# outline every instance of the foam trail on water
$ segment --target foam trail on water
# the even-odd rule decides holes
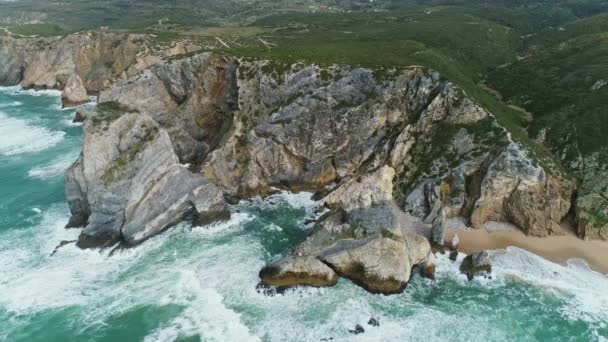
[[[10,156],[23,153],[36,152],[44,150],[57,144],[63,140],[65,133],[61,131],[51,131],[42,127],[33,126],[25,120],[9,117],[6,113],[0,112],[0,155]]]
[[[21,106],[23,103],[19,101],[14,101],[12,102],[0,104],[0,108],[14,107]]]
[[[78,155],[77,153],[72,153],[70,154],[63,155],[55,159],[48,164],[43,166],[38,166],[28,171],[28,176],[31,178],[43,179],[47,179],[55,177],[62,176],[66,169],[77,159]]]
[[[24,89],[20,86],[9,86],[7,87],[0,87],[0,92],[5,93],[11,95],[17,95],[40,96],[47,96],[58,97],[62,94],[60,90],[48,89],[44,90]]]
[[[145,338],[145,342],[160,341],[172,341],[181,336],[190,336],[198,334],[204,341],[261,341],[258,337],[251,335],[248,328],[241,323],[240,315],[224,305],[222,295],[213,288],[204,288],[193,270],[182,270],[175,292],[165,296],[160,301],[160,305],[175,304],[187,307],[181,315],[172,321],[170,325],[154,332]]]
[[[561,309],[562,315],[572,320],[580,319],[589,322],[608,323],[608,291],[608,276],[590,270],[578,261],[572,260],[566,265],[559,265],[519,248],[510,247],[504,252],[493,255],[493,266],[499,278],[518,279],[564,299]]]

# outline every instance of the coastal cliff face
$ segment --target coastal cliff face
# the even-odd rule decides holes
[[[84,89],[89,93],[99,92],[97,111],[85,124],[83,154],[66,174],[66,194],[72,215],[70,226],[84,227],[79,242],[80,247],[109,246],[121,241],[133,246],[190,216],[200,224],[230,217],[226,201],[267,194],[280,189],[295,191],[315,191],[328,211],[320,218],[305,241],[259,272],[263,284],[280,287],[298,285],[326,286],[334,284],[341,275],[374,292],[393,293],[401,291],[409,280],[413,267],[428,275],[434,269],[430,243],[441,245],[449,220],[456,217],[479,229],[488,221],[513,222],[529,235],[540,236],[563,234],[560,225],[570,211],[585,206],[585,198],[578,197],[574,206],[576,182],[556,172],[548,160],[540,164],[526,146],[512,140],[494,117],[436,72],[416,68],[375,71],[365,68],[287,64],[204,53],[181,59],[148,58],[150,64],[137,57],[138,36],[116,37],[118,43],[106,43],[107,37],[76,35],[57,41],[53,48],[37,50],[30,40],[2,40],[0,59],[5,66],[0,71],[0,83],[64,89]],[[97,51],[88,56],[117,57],[112,66],[93,73],[93,57],[74,57],[74,51]],[[581,225],[581,212],[577,211],[581,237],[606,238],[596,226]],[[83,48],[62,50],[59,46],[69,43]],[[81,92],[70,90],[71,97],[78,99]],[[47,63],[53,60],[62,60],[58,65]]]
[[[140,72],[164,57],[189,52],[198,47],[180,42],[169,48],[151,52],[149,36],[136,34],[122,34],[103,31],[72,34],[64,37],[18,38],[7,36],[0,36],[0,86],[19,85],[25,88],[42,89],[56,89],[63,90],[62,98],[65,106],[74,106],[88,101],[88,94],[95,95],[118,80],[127,78]]]

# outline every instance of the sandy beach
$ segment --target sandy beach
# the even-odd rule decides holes
[[[608,274],[608,241],[584,241],[571,234],[560,236],[552,236],[544,238],[529,237],[519,230],[501,230],[489,232],[485,229],[449,229],[447,236],[449,242],[457,232],[460,241],[459,250],[467,254],[482,250],[488,250],[503,249],[510,246],[518,247],[557,263],[564,263],[569,259],[575,258],[584,259],[589,265],[593,269],[603,274]]]

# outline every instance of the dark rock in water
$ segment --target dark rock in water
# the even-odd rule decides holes
[[[458,250],[452,250],[449,255],[449,259],[452,261],[456,261],[459,253]]]
[[[465,274],[466,274],[468,279],[472,280],[474,276],[482,274],[491,272],[491,265],[489,259],[489,255],[486,251],[482,251],[467,256],[463,261],[460,267],[460,271]]]
[[[83,249],[96,248],[103,248],[110,247],[123,240],[122,239],[119,233],[111,232],[101,232],[95,235],[90,235],[83,233],[81,233],[78,240],[76,244],[79,248]]]
[[[378,320],[372,317],[371,317],[367,323],[368,325],[376,327],[380,326],[380,324]]]
[[[288,288],[289,287],[285,287],[269,286],[267,285],[262,282],[261,282],[256,285],[256,291],[261,294],[271,297],[273,297],[277,295],[282,295]]]
[[[226,208],[222,208],[224,209],[219,209],[214,211],[212,210],[205,212],[198,213],[194,213],[193,220],[193,226],[203,226],[218,222],[228,221],[231,216],[230,211]]]
[[[420,275],[425,278],[427,278],[433,280],[435,279],[435,272],[436,268],[435,255],[431,252],[424,263],[420,265]]]
[[[74,118],[72,122],[75,123],[79,123],[84,122],[86,118],[86,114],[82,111],[81,110],[77,110],[75,114]]]
[[[357,324],[354,330],[348,330],[350,333],[355,334],[360,334],[365,332],[364,328],[361,325]]]
[[[66,245],[73,243],[74,243],[78,240],[63,240],[58,244],[50,255],[51,256],[55,255],[59,249]]]
[[[304,225],[308,226],[309,225],[315,223],[317,221],[316,218],[308,218],[304,221]]]
[[[259,272],[259,276],[263,284],[268,286],[288,288],[297,285],[304,285],[317,287],[328,286],[334,286],[337,282],[337,274],[328,266],[314,257],[308,257],[288,256],[280,260],[265,267]]]
[[[77,213],[79,214],[72,215],[69,220],[65,228],[81,228],[85,226],[86,226],[88,220],[88,216],[83,213]]]

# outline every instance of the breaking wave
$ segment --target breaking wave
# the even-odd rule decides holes
[[[44,150],[57,144],[63,139],[65,133],[61,131],[51,131],[43,127],[36,126],[31,124],[25,120],[10,117],[3,112],[0,112],[0,155],[10,156],[23,153],[36,152]]]

